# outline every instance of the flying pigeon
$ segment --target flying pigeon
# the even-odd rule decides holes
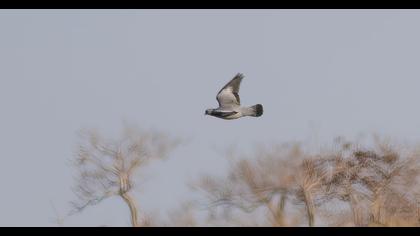
[[[219,107],[215,109],[208,109],[205,111],[205,115],[209,115],[228,120],[236,119],[242,117],[247,116],[258,117],[263,114],[263,107],[260,103],[249,107],[245,107],[240,105],[240,101],[239,92],[240,84],[243,78],[244,78],[243,74],[239,73],[220,90],[217,95],[216,98],[219,104]]]

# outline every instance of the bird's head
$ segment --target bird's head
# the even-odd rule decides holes
[[[205,114],[206,115],[211,115],[211,114],[213,110],[214,109],[206,109]]]

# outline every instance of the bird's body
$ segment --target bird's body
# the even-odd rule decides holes
[[[240,84],[243,78],[242,74],[238,73],[235,77],[220,90],[217,95],[216,98],[219,104],[219,107],[214,109],[207,109],[205,114],[228,120],[237,119],[246,116],[260,117],[263,113],[263,107],[260,103],[250,107],[245,107],[240,105],[240,101],[239,92]]]

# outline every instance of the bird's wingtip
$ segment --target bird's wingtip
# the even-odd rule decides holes
[[[235,77],[240,78],[244,78],[244,74],[239,72],[240,73],[237,73]]]

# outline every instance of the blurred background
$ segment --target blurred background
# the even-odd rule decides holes
[[[417,166],[420,116],[417,104],[420,99],[420,43],[420,11],[416,10],[0,10],[0,146],[1,226],[72,226],[261,225],[267,226],[392,225],[419,225]],[[264,104],[264,115],[258,118],[250,117],[229,121],[203,115],[206,108],[217,107],[216,92],[239,71],[245,75],[240,92],[242,105]],[[139,216],[133,224],[133,212]],[[268,165],[279,169],[268,170]]]

